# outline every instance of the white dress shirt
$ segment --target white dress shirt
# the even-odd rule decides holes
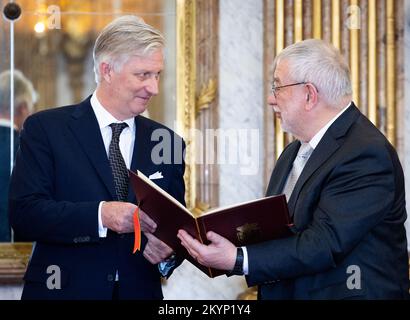
[[[351,103],[350,101],[349,104],[333,118],[315,134],[313,138],[307,143],[312,147],[313,151],[317,146],[323,137],[330,126],[350,107]],[[246,247],[242,247],[244,256],[243,267],[244,274],[247,275],[249,272],[248,256],[247,252]]]
[[[91,98],[90,102],[97,119],[108,158],[109,146],[111,141],[112,135],[112,130],[109,125],[112,123],[119,123],[123,122],[127,123],[128,127],[124,128],[120,135],[120,139],[119,144],[120,150],[125,162],[127,169],[130,169],[134,146],[135,138],[135,122],[134,117],[121,121],[118,120],[104,108],[98,100],[95,91]],[[101,212],[101,208],[104,201],[99,203],[98,213],[99,235],[101,237],[107,237],[107,228],[102,225]]]

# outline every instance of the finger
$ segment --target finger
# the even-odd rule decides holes
[[[148,249],[150,254],[152,255],[154,250],[155,250],[157,246],[156,241],[157,239],[150,233],[143,232],[145,233],[143,234],[147,237],[148,241],[146,247],[146,249]]]
[[[197,259],[198,255],[199,257],[199,252],[196,250],[191,246],[184,241],[181,242],[182,245],[188,252],[193,258]]]
[[[182,229],[178,230],[177,236],[182,242],[182,240],[186,241],[188,239],[193,239],[193,238],[189,233],[188,234],[185,230]]]
[[[152,233],[143,231],[143,234],[147,237],[148,241],[149,241],[154,238],[153,234]]]
[[[186,239],[181,237],[180,240],[181,240],[181,244],[187,249],[193,250],[191,249],[193,249],[189,243],[185,240]]]
[[[152,233],[156,231],[157,225],[144,211],[140,210],[139,211],[139,217],[142,231],[150,232]]]
[[[191,248],[197,252],[199,252],[204,245],[202,244],[196,239],[192,237],[187,233],[184,236],[183,234],[183,238],[182,238],[186,245],[187,245]]]
[[[166,258],[172,254],[174,250],[164,242],[153,235],[149,233],[143,233],[147,236],[149,248],[152,250],[152,253],[162,260]]]
[[[181,240],[181,244],[187,249],[188,253],[195,258],[197,258],[199,254],[199,251],[195,245],[195,242],[198,242],[200,244],[197,240],[190,236],[187,232],[183,230],[179,230],[177,237]]]
[[[151,263],[153,264],[157,264],[164,260],[165,260],[165,258],[169,256],[164,253],[157,253],[151,250],[149,250],[153,248],[146,248],[143,254],[146,259]]]
[[[223,243],[226,239],[218,234],[214,232],[210,231],[206,234],[208,240],[212,242],[213,244],[217,245]]]
[[[154,264],[155,262],[155,258],[154,260],[155,255],[153,251],[152,241],[151,243],[149,240],[144,250],[143,255],[149,262]]]
[[[191,256],[195,259],[197,259],[198,255],[198,253],[189,247],[185,245],[184,244],[183,242],[182,244],[185,248],[189,254]]]
[[[158,227],[154,220],[152,220],[150,216],[146,214],[143,210],[140,209],[139,211],[140,217],[144,222],[145,223],[150,226],[154,228]]]
[[[155,264],[155,262],[151,256],[151,254],[148,250],[147,252],[147,248],[146,248],[143,253],[143,255],[150,263]]]
[[[152,233],[147,232],[143,232],[144,234],[147,238],[149,243],[154,246],[160,246],[163,242],[152,234]]]

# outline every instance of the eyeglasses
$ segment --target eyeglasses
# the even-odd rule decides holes
[[[295,83],[281,86],[276,86],[274,85],[276,84],[272,83],[271,91],[273,95],[274,93],[275,99],[278,91],[278,90],[286,87],[289,87],[298,85],[307,84],[307,82],[297,82],[299,83]]]

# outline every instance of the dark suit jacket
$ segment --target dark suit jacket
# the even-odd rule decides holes
[[[0,126],[0,242],[8,242],[11,240],[11,236],[10,227],[7,208],[8,206],[8,193],[10,177],[10,150],[11,146],[10,131],[10,127],[4,126]],[[15,155],[18,147],[18,134],[16,130],[14,130],[14,153]]]
[[[113,177],[97,121],[88,98],[80,104],[40,112],[27,119],[21,134],[20,146],[11,180],[9,200],[9,208],[12,227],[21,235],[36,243],[25,277],[23,299],[111,299],[116,270],[119,270],[119,295],[121,299],[162,299],[160,276],[157,265],[153,265],[143,257],[142,252],[146,244],[146,238],[142,237],[142,251],[132,255],[134,234],[119,235],[109,230],[107,238],[99,238],[98,229],[98,208],[100,201],[111,201],[116,199]],[[156,164],[151,160],[151,150],[158,143],[150,140],[152,132],[157,129],[162,129],[171,135],[171,149],[180,160],[184,142],[169,129],[153,121],[138,115],[135,119],[136,127],[136,135],[131,170],[139,170],[148,176],[158,171],[162,172],[164,178],[154,181],[184,205],[184,163]],[[57,265],[61,271],[61,290],[49,290],[46,285],[48,277],[54,273],[47,274],[47,268],[51,265]],[[135,197],[130,189],[128,201],[136,203]],[[180,150],[173,150],[174,145],[181,146]]]
[[[375,126],[352,105],[331,125],[309,159],[288,202],[290,213],[293,217],[295,227],[293,236],[287,238],[259,244],[248,247],[249,263],[249,275],[247,279],[249,285],[259,285],[259,298],[264,299],[391,299],[407,298],[409,289],[407,245],[404,224],[406,218],[404,180],[402,169],[395,150]],[[285,149],[274,168],[266,195],[277,194],[281,192],[300,145],[300,141],[295,141]]]

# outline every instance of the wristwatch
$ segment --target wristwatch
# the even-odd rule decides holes
[[[243,275],[243,261],[244,259],[243,250],[241,247],[237,247],[237,252],[236,259],[234,267],[228,274],[228,276],[237,275]]]

